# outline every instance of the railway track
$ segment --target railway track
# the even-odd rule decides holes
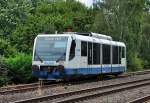
[[[31,87],[33,87],[39,85],[39,83],[31,83],[29,84],[25,84],[17,85],[13,86],[3,87],[0,88],[0,92],[9,91],[11,91],[12,89],[12,91],[18,89],[26,88]]]
[[[1,95],[6,94],[4,95],[11,93],[19,93],[36,90],[39,88],[43,89],[46,88],[51,88],[60,86],[64,86],[70,84],[75,84],[86,83],[84,82],[86,81],[78,81],[79,82],[75,82],[63,83],[53,83],[49,85],[42,85],[41,87],[40,83],[34,83],[22,85],[12,86],[8,87],[4,87],[0,88],[0,94],[3,94]],[[119,76],[118,78],[122,78],[131,76],[136,75],[142,75],[150,73],[150,70],[146,70],[144,71],[130,72]],[[89,81],[88,79],[86,82],[91,82],[90,79]],[[92,82],[94,82],[96,81],[91,80],[93,81]]]
[[[40,97],[33,98],[22,100],[16,101],[13,103],[34,103],[48,101],[50,103],[72,103],[77,102],[81,101],[80,102],[88,99],[92,99],[98,97],[108,95],[114,93],[120,92],[122,91],[131,89],[140,87],[148,85],[150,85],[150,78],[147,79],[139,80],[128,82],[122,83],[120,84],[116,84],[104,86],[99,86],[90,88],[82,89],[80,90],[67,92],[53,95],[49,95]]]
[[[40,88],[40,89],[44,89],[52,87],[54,87],[58,86],[56,87],[66,85],[61,83],[57,84],[45,85],[40,85],[40,83],[33,83],[35,84],[24,85],[17,87],[19,86],[15,87],[14,87],[10,89],[10,88],[6,90],[1,90],[0,93],[2,95],[6,94],[4,95],[8,94],[13,93],[21,93],[25,92],[32,91],[36,90]]]
[[[141,75],[150,73],[150,70],[143,70],[145,71],[141,71],[131,72],[127,72],[120,76],[121,77],[126,77],[136,75]]]
[[[130,103],[150,103],[150,95],[148,95],[143,97],[127,102]]]

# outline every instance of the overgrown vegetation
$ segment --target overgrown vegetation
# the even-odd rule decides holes
[[[34,37],[39,33],[53,33],[56,31],[60,32],[64,32],[67,27],[72,27],[73,31],[80,32],[96,32],[112,36],[114,40],[126,42],[127,48],[128,70],[131,71],[146,69],[150,68],[150,7],[150,0],[101,0],[92,6],[94,8],[89,8],[79,2],[72,0],[37,0],[15,0],[7,1],[9,0],[4,0],[0,2],[0,56],[1,54],[0,61],[0,86],[9,83],[25,83],[32,82],[34,79],[31,74],[31,57]]]
[[[31,64],[32,59],[31,55],[24,54],[22,53],[18,53],[20,54],[16,54],[14,57],[10,57],[5,59],[5,63],[9,68],[9,74],[8,74],[12,81],[15,83],[19,82],[20,83],[28,83],[33,79],[32,77],[32,73],[31,68],[32,64],[31,66],[32,62]]]
[[[4,59],[3,57],[0,57],[0,75],[1,73],[0,78],[0,86],[5,85],[9,82],[9,78],[7,77],[8,73],[8,69],[5,64]]]

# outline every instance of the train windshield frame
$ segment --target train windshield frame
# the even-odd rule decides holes
[[[66,53],[67,47],[68,37],[64,36],[59,36],[61,37],[37,37],[35,46],[34,57],[34,61],[42,61],[40,62],[47,61],[55,61],[57,62],[61,60],[61,61],[65,61],[66,57]]]

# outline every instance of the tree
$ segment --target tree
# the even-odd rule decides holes
[[[149,17],[150,19],[150,14],[146,12],[145,12],[143,16],[142,29],[142,36],[141,40],[142,38],[141,42],[140,53],[141,54],[140,57],[143,58],[145,66],[145,68],[149,68],[150,66],[150,54],[149,56],[150,50],[150,38],[149,40],[150,36],[150,22]]]
[[[73,29],[73,31],[78,31],[80,32],[89,30],[90,26],[92,23],[92,19],[91,11],[87,11],[89,10],[82,4],[78,2],[74,1],[67,1],[69,2],[61,1],[57,1],[55,2],[45,2],[39,3],[41,4],[36,7],[36,11],[33,14],[29,15],[27,20],[25,22],[18,24],[16,29],[13,33],[12,38],[12,42],[19,51],[20,52],[31,53],[32,49],[33,41],[35,37],[38,33],[52,33],[54,34],[56,30],[59,32],[64,32],[67,27],[72,27]]]
[[[10,35],[15,28],[18,23],[22,22],[26,19],[28,14],[30,11],[31,7],[30,2],[29,2],[26,0],[10,0],[12,1],[2,0],[4,1],[0,1],[0,19],[1,17],[0,22],[0,33],[6,36],[7,34],[7,36]]]
[[[96,28],[102,28],[98,30],[103,30],[99,32],[103,32],[110,35],[116,40],[125,42],[127,46],[128,63],[129,67],[132,67],[132,65],[137,64],[136,61],[130,61],[133,60],[137,60],[138,63],[140,63],[140,68],[142,68],[142,61],[140,58],[140,50],[142,34],[142,26],[143,10],[145,2],[144,0],[125,0],[127,1],[121,0],[104,0],[98,4],[100,5],[99,7],[100,11],[98,15],[96,16],[100,16],[99,20],[95,20],[98,21],[94,24],[98,24],[98,27]],[[106,25],[105,28],[102,26]],[[134,59],[135,57],[137,59]],[[139,67],[134,67],[137,68]],[[132,58],[133,56],[134,58]]]

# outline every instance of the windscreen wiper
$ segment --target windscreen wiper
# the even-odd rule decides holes
[[[56,61],[57,62],[62,59],[65,55],[67,53],[63,53],[63,55],[59,57]]]
[[[43,61],[36,51],[35,49],[35,53],[38,58],[42,63]]]

